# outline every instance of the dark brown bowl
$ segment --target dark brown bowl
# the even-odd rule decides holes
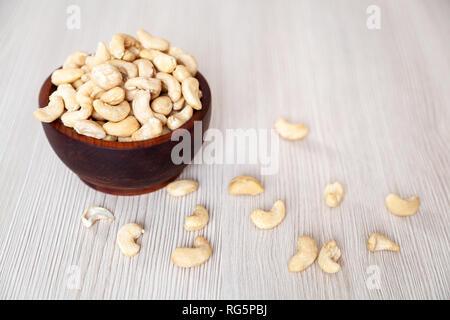
[[[171,137],[178,129],[165,135],[148,140],[135,142],[114,142],[101,140],[81,135],[74,130],[65,126],[59,119],[51,123],[42,123],[44,131],[51,146],[56,154],[68,168],[78,175],[81,180],[94,189],[110,194],[121,195],[137,195],[152,192],[162,188],[178,177],[186,166],[186,164],[173,164],[171,157],[172,148],[180,141],[171,141]],[[210,107],[211,103],[211,92],[206,79],[198,72],[196,76],[199,82],[202,93],[202,110],[195,111],[192,118],[181,127],[189,131],[191,139],[191,160],[201,145],[194,144],[194,121],[202,121],[202,143],[203,141],[203,134],[209,126],[211,115]],[[57,89],[52,83],[49,76],[44,83],[39,93],[39,107],[45,107],[48,103],[50,94]]]

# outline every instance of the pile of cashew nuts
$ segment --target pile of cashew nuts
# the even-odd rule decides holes
[[[52,122],[59,118],[65,126],[72,128],[80,134],[98,139],[123,142],[147,140],[166,134],[180,127],[190,119],[195,111],[202,109],[201,94],[198,81],[195,77],[198,67],[197,60],[191,55],[178,47],[171,47],[168,41],[153,36],[144,30],[139,30],[136,38],[127,34],[115,34],[109,44],[109,49],[102,41],[98,44],[95,54],[91,55],[83,51],[77,51],[69,55],[61,68],[53,72],[50,80],[58,88],[51,95],[47,106],[34,111],[35,118],[43,122]]]

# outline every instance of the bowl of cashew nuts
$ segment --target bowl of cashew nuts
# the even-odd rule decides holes
[[[194,141],[203,141],[203,133],[208,129],[211,116],[211,93],[207,81],[197,70],[197,62],[194,57],[182,49],[170,46],[167,40],[153,36],[144,30],[138,30],[136,38],[127,34],[115,34],[109,44],[109,49],[103,41],[98,44],[96,52],[92,54],[82,51],[77,51],[69,55],[61,68],[54,71],[43,83],[39,96],[39,108],[34,111],[35,118],[42,122],[43,129],[52,148],[65,165],[89,186],[102,192],[119,195],[137,195],[151,192],[164,187],[179,176],[187,164],[187,161],[173,163],[172,151],[181,141],[190,147],[191,160],[202,144]],[[195,123],[202,130],[194,130]]]

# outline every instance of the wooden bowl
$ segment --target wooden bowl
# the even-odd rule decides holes
[[[173,164],[171,157],[172,148],[180,141],[171,141],[171,137],[178,129],[165,135],[148,140],[135,142],[114,142],[101,140],[81,135],[71,128],[65,127],[59,119],[51,123],[42,123],[43,128],[49,142],[54,151],[64,164],[89,186],[95,189],[106,193],[118,195],[137,195],[152,192],[164,187],[179,176],[187,164]],[[210,107],[211,101],[211,92],[206,79],[198,72],[196,76],[199,82],[202,93],[202,110],[194,111],[193,117],[180,128],[188,130],[191,138],[191,160],[201,146],[194,144],[194,121],[202,121],[202,143],[203,141],[203,134],[209,126],[211,115]],[[56,90],[49,76],[42,86],[39,96],[39,107],[45,107],[48,103],[50,94]]]

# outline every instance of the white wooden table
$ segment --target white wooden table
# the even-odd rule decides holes
[[[0,201],[0,298],[81,299],[157,298],[168,299],[407,299],[450,299],[450,129],[450,1],[445,1],[252,1],[102,1],[69,1],[0,1],[0,69]],[[181,199],[170,198],[164,190],[143,196],[121,197],[106,195],[88,188],[58,160],[47,142],[40,124],[32,117],[40,86],[51,70],[60,65],[68,54],[76,50],[94,50],[98,40],[108,41],[116,31],[134,34],[139,27],[163,37],[194,54],[211,87],[213,98],[212,127],[222,130],[241,128],[270,128],[277,117],[284,116],[307,125],[311,132],[303,141],[292,143],[280,141],[280,165],[277,175],[261,175],[257,165],[190,165],[181,177],[197,179],[200,183],[199,191]],[[341,271],[334,275],[324,274],[316,264],[304,272],[295,275],[287,270],[287,262],[296,251],[296,237],[302,234],[312,235],[320,246],[334,238],[342,249]],[[172,266],[170,253],[176,246],[191,245],[197,234],[205,235],[215,248],[211,260],[201,267],[185,270]],[[118,228],[126,222],[140,222],[147,230],[141,240],[142,250],[133,260],[123,256],[114,242]],[[285,199],[287,210],[285,221],[273,231],[257,230],[249,219],[250,210],[269,207],[278,198]],[[400,218],[388,213],[383,200],[390,191],[406,196],[418,195],[422,203],[418,214],[409,218]],[[231,197],[226,190],[228,182],[237,174],[254,174],[265,186],[265,193],[256,197]],[[87,230],[80,223],[81,212],[91,205],[105,206],[116,214],[114,224],[100,223]],[[399,242],[401,253],[369,253],[364,245],[368,235],[376,230]],[[203,231],[189,233],[183,229],[184,219],[199,202],[210,209],[211,221]],[[323,187],[336,179],[344,184],[346,192],[343,203],[333,210],[326,207],[322,198]],[[381,8],[381,30],[368,30],[366,8],[373,3]],[[73,30],[66,28],[68,4],[77,4],[81,10],[81,28]],[[377,275],[380,279],[379,287],[369,285]]]

